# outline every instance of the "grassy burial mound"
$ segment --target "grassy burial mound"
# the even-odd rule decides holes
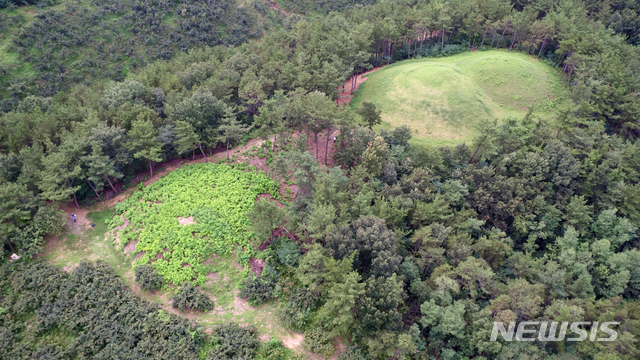
[[[543,118],[549,117],[563,100],[564,91],[553,68],[526,55],[495,50],[483,52],[470,52],[443,58],[403,61],[369,74],[367,79],[357,91],[351,105],[357,108],[364,101],[372,102],[382,111],[383,127],[394,127],[407,124],[414,132],[414,142],[419,144],[440,145],[456,144],[472,139],[474,127],[480,118],[501,119],[509,115],[523,116],[531,105],[535,106],[536,114]]]
[[[158,181],[133,193],[127,200],[115,206],[116,214],[112,221],[112,227],[120,227],[119,234],[120,247],[135,242],[135,252],[140,256],[135,265],[142,265],[150,262],[167,283],[180,284],[189,280],[201,285],[210,269],[202,262],[214,255],[230,255],[235,247],[240,261],[248,261],[252,247],[236,248],[249,243],[252,234],[245,229],[250,224],[244,214],[251,210],[258,195],[272,191],[274,182],[262,173],[246,171],[242,164],[233,167],[223,164],[204,163],[190,165],[169,173]]]

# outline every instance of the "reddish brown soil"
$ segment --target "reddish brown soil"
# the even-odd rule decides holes
[[[253,271],[256,275],[260,276],[265,266],[265,261],[261,259],[254,259],[253,257],[249,259],[249,264],[251,271]]]
[[[352,80],[348,78],[342,88],[342,91],[338,100],[339,107],[345,104],[349,104],[353,97],[353,93],[357,90],[360,84],[367,80],[366,75],[376,71],[382,68],[387,65],[382,65],[384,66],[377,67],[370,70],[357,77],[355,86],[352,90]]]

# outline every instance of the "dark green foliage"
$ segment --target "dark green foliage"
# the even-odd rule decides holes
[[[0,259],[15,252],[19,256],[29,257],[41,251],[44,243],[44,236],[50,233],[59,233],[65,224],[64,213],[53,205],[45,203],[25,186],[14,182],[0,183],[0,237],[3,241],[3,247],[8,251],[4,253],[0,247]]]
[[[288,238],[284,237],[280,237],[274,241],[273,246],[275,250],[278,257],[278,262],[281,264],[294,267],[297,266],[300,253],[296,243]]]
[[[240,291],[240,296],[246,299],[253,306],[259,306],[273,297],[274,284],[272,279],[257,276],[253,272],[245,279],[243,288]]]
[[[358,311],[362,328],[365,333],[372,334],[379,330],[384,330],[399,331],[402,327],[401,316],[398,311],[398,307],[405,295],[402,289],[402,284],[399,283],[395,274],[391,277],[372,277],[366,281],[365,294],[363,298],[360,302],[360,307]]]
[[[208,352],[207,356],[207,360],[242,360],[254,358],[260,342],[257,338],[255,327],[241,327],[233,323],[225,323],[213,333],[215,347]]]
[[[361,218],[355,221],[352,226],[343,226],[339,232],[333,232],[327,236],[327,245],[334,250],[334,257],[341,259],[350,255],[357,250],[357,255],[354,263],[354,267],[372,275],[381,276],[390,276],[397,271],[402,260],[396,251],[396,242],[393,233],[387,229],[384,221],[378,218],[372,216]]]
[[[22,61],[29,61],[39,84],[28,84],[30,92],[51,96],[75,83],[89,82],[98,79],[122,80],[128,72],[154,59],[168,59],[183,51],[201,46],[236,45],[260,34],[255,20],[256,13],[250,9],[238,7],[234,1],[183,1],[175,2],[163,0],[154,2],[139,1],[133,6],[122,0],[97,1],[90,7],[80,4],[69,5],[60,10],[50,10],[40,15],[13,38],[13,47]]]
[[[362,107],[358,109],[358,113],[361,117],[365,125],[367,125],[371,130],[373,126],[381,124],[381,111],[376,109],[376,105],[370,102],[362,102]]]
[[[135,270],[136,282],[140,285],[142,289],[149,291],[154,291],[160,289],[164,283],[164,280],[162,276],[158,275],[156,270],[149,264],[139,265]]]
[[[6,310],[0,315],[3,337],[0,357],[4,359],[26,359],[44,358],[45,354],[54,358],[89,358],[98,359],[131,358],[198,359],[198,350],[204,343],[205,335],[184,319],[168,314],[163,314],[159,307],[141,300],[132,292],[125,288],[122,281],[107,264],[100,262],[94,265],[82,263],[70,275],[40,262],[22,263],[4,264],[0,270],[0,307]]]
[[[350,344],[340,359],[475,358],[579,358],[608,359],[637,358],[640,281],[638,241],[640,224],[639,91],[638,8],[634,1],[385,1],[361,7],[362,1],[278,2],[286,8],[304,11],[347,10],[341,14],[304,18],[294,15],[280,23],[282,29],[244,46],[192,49],[201,45],[236,44],[257,34],[257,10],[261,26],[275,20],[264,2],[243,2],[240,9],[231,1],[126,2],[111,0],[93,3],[90,10],[81,2],[36,16],[33,21],[0,15],[0,32],[18,32],[5,51],[28,64],[33,73],[4,62],[0,65],[3,101],[0,122],[0,185],[4,215],[0,228],[6,252],[15,246],[30,254],[41,248],[43,234],[56,228],[55,206],[44,206],[41,199],[82,202],[111,188],[116,193],[119,179],[129,180],[154,163],[211,151],[222,141],[228,144],[251,126],[266,142],[258,151],[270,162],[269,176],[296,182],[295,201],[282,210],[275,202],[261,200],[249,215],[258,240],[272,242],[261,278],[251,273],[240,294],[256,306],[278,295],[281,301],[278,316],[287,327],[305,332],[305,347],[324,354],[332,352],[332,336],[341,335]],[[526,117],[481,120],[473,142],[452,147],[421,149],[409,145],[411,131],[405,127],[375,131],[355,124],[358,114],[333,104],[343,96],[340,85],[374,66],[412,57],[444,56],[476,47],[480,52],[491,47],[530,54],[554,66],[570,100],[549,123],[536,117],[538,109],[558,107],[553,100],[534,104]],[[28,289],[39,282],[18,280],[0,295],[2,358],[127,358],[140,340],[170,351],[194,345],[181,335],[149,338],[140,329],[157,331],[156,320],[177,326],[168,314],[153,312],[138,317],[120,283],[109,277],[107,290],[97,290],[100,281],[75,281],[76,274],[48,273],[47,291],[36,296]],[[608,346],[487,342],[493,321],[544,321],[621,321],[618,340]],[[253,330],[227,325],[215,332],[210,359],[279,358],[283,349],[276,340],[259,346]],[[99,338],[84,312],[68,313],[86,301],[100,303],[86,311],[98,313]],[[331,169],[319,154],[338,128]],[[80,303],[59,303],[60,292],[81,292]],[[381,115],[371,106],[362,114],[375,126]],[[127,80],[86,86],[95,79]],[[294,240],[272,238],[282,230]],[[140,351],[140,358],[154,357],[155,351]],[[57,91],[76,83],[69,93]],[[155,357],[176,359],[167,352]],[[150,59],[168,59],[143,66]],[[294,151],[288,142],[294,131]],[[128,208],[115,206],[119,215]],[[30,273],[41,274],[35,264]],[[191,358],[190,349],[179,354]]]
[[[196,310],[204,312],[214,309],[214,302],[206,295],[197,290],[192,284],[188,283],[189,284],[183,284],[177,292],[171,298],[172,306],[183,311],[190,310]]]
[[[278,310],[278,319],[287,327],[296,331],[301,331],[305,329],[309,323],[311,315],[314,312],[318,309],[320,303],[320,299],[310,291],[304,288],[298,288],[293,290],[287,299]]]
[[[272,338],[267,341],[262,343],[260,347],[259,352],[256,358],[258,360],[285,360],[285,348],[281,340]]]
[[[305,331],[304,336],[303,344],[306,350],[319,354],[323,356],[327,357],[333,353],[335,349],[331,341],[332,340],[328,332],[321,327],[315,327]]]
[[[338,360],[369,360],[370,358],[360,347],[356,346],[348,346],[350,347],[346,347],[344,351],[338,356]]]
[[[333,0],[329,1],[307,0],[301,1],[287,0],[282,2],[286,9],[292,11],[300,13],[311,13],[319,11],[326,13],[334,11],[343,11],[352,8],[356,6],[373,4],[377,2],[376,0]]]

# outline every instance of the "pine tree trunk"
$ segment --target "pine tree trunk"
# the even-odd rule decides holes
[[[116,194],[120,194],[119,193],[116,189],[111,181],[108,176],[105,175],[105,178],[108,182],[110,186]]]
[[[81,209],[78,203],[77,198],[75,192],[72,193],[74,201],[78,209]],[[66,179],[67,185],[70,189],[72,186],[72,184],[69,178]]]
[[[483,36],[480,47],[482,47],[484,43],[486,36],[486,30],[483,34]]]
[[[445,27],[443,26],[442,36],[441,51],[442,52],[443,52],[444,44],[444,43]]]
[[[201,151],[201,153],[202,153],[204,157],[205,163],[209,162],[208,161],[207,157],[202,147],[201,143],[198,143],[198,146]]]
[[[327,164],[328,154],[328,146],[330,138],[330,133],[331,127],[329,123],[327,126],[327,135],[325,151],[325,165],[329,165]]]
[[[81,207],[79,206],[75,192],[71,195],[73,195],[74,201],[78,209],[81,209]]]
[[[543,50],[546,45],[547,40],[546,38],[543,42],[543,43],[540,49],[539,53],[537,57],[538,60]]]
[[[150,172],[150,176],[153,177],[153,172],[152,163],[151,159],[148,160]]]
[[[228,137],[227,139],[226,148],[227,156],[227,160],[228,162],[230,158],[229,155],[229,144],[230,142]]]
[[[85,178],[86,181],[91,188],[97,196],[99,198],[101,198],[100,194],[99,194],[95,188],[91,183],[88,178]]]
[[[502,41],[507,30],[506,26],[502,34],[500,39],[497,44],[496,49],[498,49],[501,42]]]
[[[490,48],[492,48],[495,38],[497,34],[497,30],[494,29],[494,34],[492,38],[492,42],[491,43]]]
[[[511,51],[512,48],[515,42],[515,41],[517,34],[517,28],[516,30],[515,28],[514,33],[511,43],[509,47],[509,51]]]
[[[5,243],[8,244],[11,249],[12,253],[15,253],[15,251],[12,245],[8,239],[9,238],[5,238]]]
[[[316,160],[318,160],[318,132],[317,128],[314,128],[314,134],[316,149]]]

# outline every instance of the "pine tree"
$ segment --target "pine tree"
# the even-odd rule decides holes
[[[221,125],[220,125],[218,129],[220,133],[218,140],[226,143],[227,160],[229,160],[229,147],[231,141],[237,141],[241,139],[243,135],[244,135],[251,130],[252,126],[245,125],[238,121],[235,115],[231,110],[232,109],[227,109],[227,111]]]
[[[102,189],[104,180],[106,180],[115,193],[119,193],[114,186],[111,179],[121,179],[124,175],[116,171],[114,165],[110,160],[109,156],[103,155],[101,146],[96,142],[91,143],[92,151],[91,155],[85,155],[82,159],[86,168],[85,173],[87,181],[91,186],[91,183],[96,184],[94,190],[96,192]]]
[[[175,129],[176,139],[174,142],[179,153],[184,153],[192,150],[198,147],[203,155],[206,163],[208,162],[207,157],[204,151],[201,143],[200,138],[194,131],[192,125],[184,121],[175,121]]]
[[[129,141],[126,146],[133,152],[136,159],[144,159],[148,161],[150,176],[153,177],[153,167],[152,162],[157,162],[161,161],[161,145],[157,140],[158,130],[154,128],[152,122],[148,119],[143,119],[139,117],[133,124],[131,129],[127,134]]]
[[[345,276],[344,282],[334,284],[329,290],[327,300],[323,307],[318,311],[318,318],[324,318],[331,329],[330,336],[347,335],[355,322],[356,309],[358,301],[365,292],[365,283],[360,283],[361,277],[357,272],[353,271]]]

